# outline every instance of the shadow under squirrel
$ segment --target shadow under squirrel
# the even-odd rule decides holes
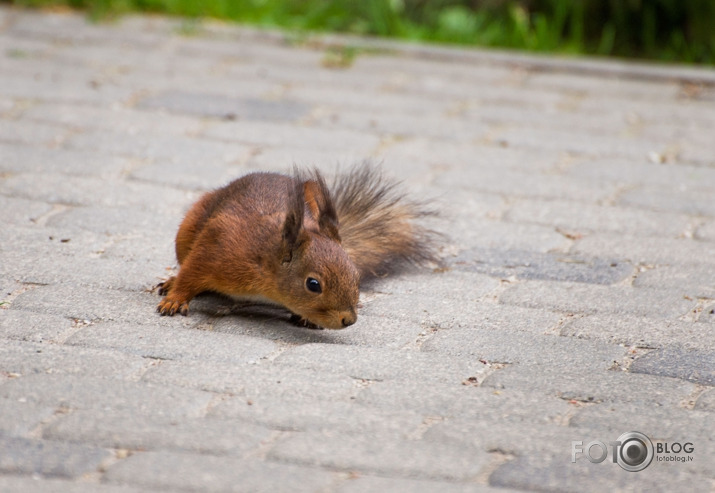
[[[335,179],[330,188],[317,169],[305,174],[296,170],[293,176],[261,172],[251,173],[201,197],[188,212],[176,235],[176,253],[180,268],[178,274],[159,285],[159,294],[165,295],[156,309],[162,315],[187,314],[190,300],[201,292],[212,291],[233,297],[282,305],[293,313],[291,320],[306,326],[340,329],[356,323],[360,282],[383,276],[406,263],[421,264],[438,261],[435,248],[439,234],[416,224],[415,220],[432,213],[399,191],[396,182],[386,181],[380,171],[370,164],[362,164]]]

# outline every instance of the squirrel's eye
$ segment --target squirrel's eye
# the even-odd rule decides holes
[[[309,291],[316,293],[320,293],[322,292],[322,288],[319,281],[317,279],[310,277],[309,276],[306,280],[306,286]]]

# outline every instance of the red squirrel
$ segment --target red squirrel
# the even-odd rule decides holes
[[[356,323],[360,282],[384,275],[407,263],[420,265],[438,261],[436,246],[439,234],[414,222],[431,213],[399,191],[397,183],[385,180],[380,171],[370,164],[362,164],[337,177],[330,188],[317,169],[305,174],[296,170],[293,176],[262,172],[251,173],[201,197],[188,212],[176,235],[176,254],[180,267],[178,274],[159,285],[159,294],[165,295],[156,309],[162,315],[187,314],[190,300],[202,291],[213,291],[236,298],[268,302],[286,307],[293,315],[290,319],[307,327],[340,329]]]

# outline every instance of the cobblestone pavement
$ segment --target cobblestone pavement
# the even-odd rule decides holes
[[[22,12],[2,7],[0,11],[0,417],[0,490],[29,492],[260,491],[322,492],[643,491],[713,491],[715,478],[715,94],[712,71],[555,60],[440,49],[369,50],[357,53],[267,32],[134,16],[113,24],[92,24],[75,14]],[[163,318],[154,312],[158,297],[150,289],[174,268],[173,237],[184,212],[201,193],[251,170],[290,170],[292,163],[317,165],[326,170],[372,156],[418,196],[431,197],[445,215],[435,225],[451,237],[443,253],[450,267],[445,272],[415,271],[384,280],[363,293],[359,323],[343,331],[312,331],[288,325],[284,313],[232,304],[211,295],[194,300],[190,317]],[[630,473],[612,462],[612,441],[633,430],[646,434],[654,443],[656,455],[646,470]],[[572,442],[604,442],[608,460],[592,463]],[[595,444],[589,457],[600,458],[602,445]]]

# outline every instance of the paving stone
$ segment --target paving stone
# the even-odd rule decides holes
[[[177,115],[167,116],[165,112],[159,111],[139,111],[134,107],[130,109],[116,105],[106,106],[72,105],[64,104],[37,104],[24,111],[22,117],[27,120],[51,122],[76,128],[104,129],[131,135],[135,135],[139,133],[162,133],[178,135],[186,135],[198,132],[202,125],[200,119],[189,117],[181,117]],[[106,46],[99,49],[106,55]]]
[[[586,339],[599,340],[615,344],[648,348],[657,348],[667,346],[675,346],[687,348],[700,348],[706,350],[715,350],[715,341],[712,337],[712,329],[708,325],[679,320],[672,320],[626,315],[613,315],[605,313],[568,320],[562,327],[560,331],[560,335]]]
[[[171,419],[151,416],[129,415],[122,413],[108,413],[103,410],[80,411],[72,412],[54,421],[44,428],[42,434],[43,438],[56,441],[90,444],[106,448],[140,450],[184,450],[215,455],[236,455],[241,456],[255,449],[272,434],[270,430],[246,421],[205,418]]]
[[[452,173],[446,173],[437,177],[434,184],[448,191],[454,189],[465,189],[483,192],[499,193],[514,197],[525,198],[555,199],[581,201],[591,203],[608,198],[615,190],[615,185],[611,184],[586,180],[560,175],[519,171],[494,167],[465,166]]]
[[[234,143],[212,141],[186,136],[170,136],[158,134],[139,134],[131,136],[105,131],[88,131],[73,136],[67,139],[66,146],[71,149],[92,150],[142,159],[163,159],[176,162],[189,161],[209,161],[226,164],[241,163],[245,161],[250,153],[250,149],[246,146]]]
[[[390,478],[384,478],[373,476],[367,476],[361,475],[357,477],[349,479],[340,485],[336,491],[338,493],[366,493],[378,491],[385,492],[392,492],[409,491],[415,493],[479,493],[498,492],[507,493],[511,490],[505,490],[501,489],[497,490],[481,484],[459,483],[445,481],[441,482],[429,480],[421,480]]]
[[[715,281],[713,281],[713,269],[709,266],[697,263],[686,265],[682,264],[674,265],[659,265],[639,274],[634,281],[635,286],[651,287],[672,290],[694,298],[715,298]]]
[[[307,149],[312,150],[364,153],[362,158],[380,143],[377,135],[347,130],[322,128],[302,125],[298,126],[279,123],[256,122],[250,121],[233,121],[226,123],[217,123],[206,128],[202,135],[208,138],[262,147],[275,147],[292,149]],[[286,166],[292,163],[276,163],[276,165]]]
[[[625,348],[600,342],[572,339],[564,339],[558,336],[533,334],[502,329],[490,330],[466,328],[440,330],[422,344],[422,351],[441,353],[460,358],[469,357],[485,360],[494,363],[517,363],[539,365],[546,367],[559,367],[565,369],[573,367],[605,370],[611,366],[614,360],[620,360],[625,354]]]
[[[174,234],[178,227],[182,218],[168,212],[163,214],[157,212],[153,213],[134,207],[112,207],[91,205],[84,207],[73,207],[49,218],[46,223],[50,228],[74,230],[78,228],[100,234],[115,236],[122,236],[151,235],[151,240],[156,241],[158,233],[169,235]]]
[[[715,411],[715,391],[711,388],[705,390],[697,399],[694,408],[698,410]]]
[[[623,233],[636,236],[653,236],[676,237],[685,231],[690,220],[689,216],[664,212],[654,212],[623,207],[603,206],[563,201],[550,201],[520,200],[510,207],[504,218],[509,221],[533,223],[555,226],[559,228],[584,234],[592,231],[613,232]]]
[[[28,122],[21,120],[16,120],[0,119],[0,141],[7,143],[20,143],[28,145],[33,144],[40,146],[54,146],[64,141],[66,137],[70,135],[69,129],[58,126],[36,122]]]
[[[510,223],[506,223],[492,219],[486,220],[475,219],[469,215],[462,213],[457,215],[452,215],[449,224],[445,226],[444,232],[453,238],[458,250],[474,249],[515,251],[531,251],[543,253],[552,252],[566,252],[571,245],[571,241],[554,228],[537,225]]]
[[[715,206],[713,203],[711,192],[702,190],[665,190],[661,188],[646,188],[642,187],[631,191],[625,192],[619,199],[619,203],[630,206],[635,206],[657,211],[670,212],[677,212],[694,215],[711,216],[715,216]]]
[[[554,254],[515,250],[491,249],[477,248],[463,251],[450,262],[455,270],[483,273],[495,277],[525,279],[532,279],[579,282],[594,284],[613,284],[623,280],[631,275],[634,269],[631,265],[611,259],[591,258],[561,254]]]
[[[329,107],[334,106],[350,109],[359,108],[365,110],[382,110],[386,112],[400,112],[408,115],[415,112],[423,113],[425,111],[444,112],[447,108],[447,101],[438,98],[428,99],[421,95],[414,95],[384,91],[358,91],[348,87],[336,87],[315,82],[311,84],[297,85],[289,88],[285,97],[303,104],[325,106]]]
[[[695,233],[695,238],[706,241],[715,241],[715,221],[707,221],[702,226],[698,227]]]
[[[467,377],[481,374],[486,371],[486,366],[479,361],[465,360],[457,360],[437,354],[431,354],[405,350],[393,350],[377,348],[360,348],[353,346],[346,346],[322,344],[306,344],[288,350],[282,353],[274,360],[276,364],[330,372],[366,380],[410,380],[416,378],[421,381],[450,382],[460,382]]]
[[[146,358],[178,360],[185,359],[222,362],[237,364],[254,362],[276,351],[277,345],[271,341],[254,337],[222,334],[193,328],[185,330],[173,327],[150,327],[143,325],[120,323],[99,323],[81,329],[66,339],[65,344],[96,348],[107,348],[141,356]]]
[[[143,372],[149,363],[146,359],[110,351],[87,348],[75,348],[53,344],[21,341],[3,341],[0,345],[0,367],[4,372],[22,375],[42,374],[81,375],[85,373],[87,368],[92,368],[92,375],[100,377],[130,378]]]
[[[501,389],[510,389],[538,391],[557,396],[566,400],[586,403],[607,401],[616,403],[637,401],[654,405],[678,405],[689,397],[695,390],[694,386],[674,378],[662,378],[650,375],[640,375],[636,378],[624,372],[616,370],[596,369],[570,362],[565,365],[559,364],[552,365],[522,364],[510,366],[488,376],[481,385]]]
[[[623,403],[604,403],[580,408],[569,421],[569,426],[597,430],[607,438],[610,432],[614,438],[627,431],[638,431],[648,436],[652,441],[677,442],[684,443],[689,440],[704,454],[712,444],[712,435],[709,431],[713,421],[712,413],[706,411],[685,409],[681,407],[644,405],[639,402],[625,402]],[[696,468],[706,466],[701,462]],[[590,435],[583,438],[590,438]]]
[[[643,80],[636,81],[615,77],[601,77],[595,78],[587,75],[575,73],[530,73],[527,82],[528,87],[538,87],[545,90],[560,91],[566,90],[584,92],[588,94],[597,93],[599,98],[613,98],[629,100],[635,99],[658,100],[675,98],[679,92],[679,86],[674,82],[670,83],[654,82]]]
[[[122,291],[86,286],[80,289],[67,285],[41,286],[21,294],[13,301],[12,308],[94,322],[111,321],[153,326],[192,327],[206,322],[207,318],[200,313],[193,313],[187,317],[162,317],[156,313],[156,306],[159,300],[158,296],[146,292]]]
[[[0,456],[0,469],[1,473],[36,475],[54,477],[76,478],[99,469],[103,461],[109,458],[111,453],[102,449],[78,445],[40,440],[30,440],[25,438],[0,436],[0,447],[4,451]]]
[[[65,205],[98,205],[112,207],[137,207],[155,209],[162,211],[181,211],[190,201],[192,196],[183,191],[167,189],[160,186],[129,181],[118,183],[92,177],[67,177],[54,173],[32,174],[25,173],[15,175],[0,181],[0,193],[8,196]],[[161,202],[155,199],[161,195]]]
[[[454,446],[448,443],[427,443],[417,440],[396,440],[381,436],[345,437],[336,437],[324,434],[306,432],[297,434],[278,441],[267,455],[270,460],[310,466],[317,466],[346,471],[355,471],[386,475],[455,480],[467,480],[479,474],[487,461],[486,453],[476,447]]]
[[[584,430],[580,430],[558,423],[540,423],[538,427],[529,422],[520,422],[512,420],[505,423],[487,421],[478,419],[460,418],[450,418],[440,421],[436,421],[424,432],[423,440],[427,442],[445,442],[457,445],[463,444],[469,447],[477,446],[492,453],[504,456],[547,456],[554,453],[555,445],[562,443],[567,444],[581,433],[588,433]]]
[[[60,102],[68,104],[122,104],[130,100],[134,92],[132,88],[100,83],[101,77],[94,71],[86,70],[79,70],[80,67],[73,67],[74,70],[68,70],[65,65],[64,70],[51,73],[38,73],[31,77],[23,76],[12,76],[14,70],[7,72],[0,90],[0,94],[10,97],[31,100],[40,100],[48,102]]]
[[[239,166],[227,166],[221,163],[209,162],[194,162],[188,161],[176,163],[168,161],[163,161],[138,168],[132,172],[131,177],[136,180],[172,186],[178,188],[203,192],[221,187],[246,174],[246,170]]]
[[[692,350],[677,348],[664,348],[654,350],[635,359],[629,368],[631,372],[678,378],[705,385],[715,386],[715,352],[709,351]]]
[[[292,121],[302,117],[308,112],[309,106],[290,101],[276,101],[236,98],[231,98],[219,95],[171,91],[165,93],[144,98],[139,103],[140,108],[164,109],[172,112],[227,119]]]
[[[424,335],[424,329],[438,327],[445,328],[464,325],[473,325],[482,318],[479,312],[480,298],[486,295],[477,284],[473,292],[470,285],[458,283],[465,291],[461,293],[451,293],[443,298],[437,298],[430,294],[420,293],[392,293],[385,295],[382,286],[378,284],[374,287],[376,295],[373,299],[366,300],[364,307],[364,312],[369,315],[386,318],[390,317],[404,320],[405,330],[414,334],[416,330],[420,328],[418,335]],[[466,314],[463,318],[456,316],[456,310],[462,310]]]
[[[518,489],[532,489],[544,491],[570,491],[574,489],[596,491],[596,485],[612,490],[633,492],[640,491],[644,488],[654,491],[676,487],[680,484],[686,484],[694,491],[708,491],[710,483],[708,479],[673,468],[664,469],[653,463],[639,475],[625,470],[617,465],[606,461],[600,464],[594,464],[581,457],[573,465],[565,452],[561,455],[520,457],[501,466],[490,475],[489,484],[495,487],[502,487]]]
[[[0,208],[4,211],[3,220],[6,224],[8,223],[20,226],[26,226],[30,225],[39,218],[44,216],[52,209],[51,205],[42,202],[8,197],[0,195]]]
[[[0,311],[0,335],[5,338],[14,339],[25,341],[40,342],[50,341],[55,342],[69,332],[73,324],[72,320],[59,316],[41,314],[18,310],[5,309]]]
[[[644,158],[640,161],[616,159],[604,159],[586,160],[575,163],[568,168],[568,175],[584,179],[613,182],[623,185],[639,187],[645,185],[657,187],[670,191],[679,190],[709,190],[709,185],[715,177],[715,170],[708,168],[679,164],[675,166],[671,164],[661,164],[649,162]],[[664,211],[672,214],[672,209]]]
[[[24,235],[18,242],[29,245],[24,251],[14,250],[0,253],[1,264],[0,273],[19,282],[32,285],[53,285],[65,283],[71,278],[81,286],[97,288],[142,291],[150,289],[156,285],[159,276],[165,272],[165,266],[171,262],[171,247],[167,246],[162,254],[155,259],[148,259],[142,256],[141,260],[127,256],[104,255],[107,249],[113,245],[114,240],[99,236],[93,236],[82,231],[60,229],[58,230],[36,230]],[[156,272],[155,276],[148,276],[147,272]],[[28,244],[36,238],[37,242],[33,244]],[[58,263],[58,257],[63,260]]]
[[[0,165],[0,170],[9,174],[18,174],[27,173],[40,174],[49,173],[56,174],[55,181],[61,181],[65,176],[82,177],[98,177],[107,179],[120,177],[123,171],[131,165],[130,159],[117,156],[89,151],[52,148],[34,145],[16,145],[0,143],[0,153],[4,157]],[[100,161],[102,166],[97,166]]]
[[[347,111],[337,108],[321,111],[317,123],[326,128],[338,127],[363,132],[370,132],[385,136],[392,136],[398,139],[402,139],[406,137],[426,137],[451,141],[457,143],[472,140],[487,133],[488,125],[482,121],[477,121],[466,123],[463,118],[457,118],[453,115],[429,112],[422,115],[411,115],[408,119],[400,114],[383,112],[377,109],[370,111]]]
[[[554,150],[599,157],[610,156],[636,158],[643,158],[654,152],[661,153],[667,149],[667,143],[632,137],[625,137],[616,133],[596,134],[589,132],[579,132],[579,129],[569,129],[559,130],[516,127],[497,133],[494,137],[495,141],[511,147],[544,150]]]
[[[335,473],[318,470],[314,468],[264,462],[254,459],[243,459],[232,457],[216,457],[204,455],[168,452],[144,452],[134,454],[128,458],[108,468],[105,478],[109,483],[141,486],[142,492],[147,488],[177,491],[234,492],[312,492],[327,488],[336,478]]]
[[[289,398],[300,399],[306,402],[342,400],[346,400],[355,393],[361,382],[350,377],[287,366],[273,365],[263,361],[259,364],[240,365],[197,360],[184,360],[182,361],[161,361],[148,369],[142,376],[142,380],[162,385],[172,385],[222,393],[238,395],[244,398],[244,403],[249,400],[253,401],[261,397],[281,399]]]
[[[610,257],[632,262],[634,264],[689,264],[698,263],[708,268],[715,262],[715,243],[694,241],[689,239],[660,238],[656,241],[649,241],[644,238],[611,234],[593,234],[578,240],[570,253],[591,256],[599,256],[608,251]]]
[[[501,295],[499,299],[503,303],[529,307],[588,314],[601,313],[611,314],[615,313],[656,318],[676,318],[686,314],[694,307],[694,302],[683,298],[667,290],[636,288],[625,286],[609,286],[575,283],[540,281],[527,281],[509,286]]]
[[[385,437],[407,438],[418,430],[423,423],[423,416],[417,412],[403,411],[397,412],[369,407],[349,399],[339,401],[309,400],[288,394],[277,397],[270,394],[259,393],[249,397],[237,397],[225,400],[210,409],[209,415],[229,420],[236,419],[257,423],[270,428],[286,431],[320,431],[330,434],[340,433],[341,436],[366,435]]]
[[[0,420],[0,436],[17,437],[22,437],[29,438],[30,433],[44,421],[49,419],[54,415],[55,411],[53,407],[41,405],[34,405],[30,403],[4,399],[0,401],[0,414],[7,419]]]
[[[24,493],[140,493],[144,490],[114,485],[110,485],[88,482],[73,482],[66,480],[41,478],[37,477],[21,476],[0,476],[0,490],[5,491],[21,491]]]
[[[0,387],[0,398],[26,402],[37,405],[44,405],[74,409],[87,409],[155,415],[170,417],[193,417],[202,416],[208,404],[213,397],[211,393],[176,387],[159,386],[147,383],[77,375],[45,374],[32,374],[19,378],[11,379]]]
[[[422,162],[441,170],[439,183],[456,184],[458,180],[450,179],[446,170],[458,169],[464,173],[464,178],[482,175],[488,178],[501,171],[525,172],[534,173],[535,171],[546,172],[554,169],[563,158],[558,152],[527,151],[520,149],[482,145],[471,142],[461,142],[446,146],[434,139],[416,136],[395,141],[382,152],[386,165],[398,158],[407,159],[413,163]],[[461,181],[459,188],[477,189],[482,184],[477,180]]]
[[[479,382],[484,380],[480,375],[473,375],[465,378],[461,383],[439,384],[435,383],[390,381],[376,382],[360,392],[356,397],[357,401],[369,406],[383,409],[415,412],[438,418],[462,418],[490,422],[494,420],[501,422],[531,423],[535,426],[547,423],[562,423],[573,406],[561,398],[534,394],[528,390],[508,389],[503,390],[484,387],[475,387],[472,378]]]

